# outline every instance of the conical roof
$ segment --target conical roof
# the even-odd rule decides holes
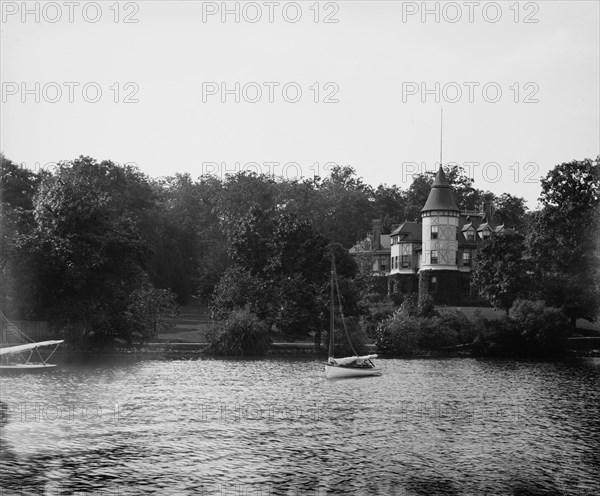
[[[421,212],[436,210],[446,210],[459,211],[454,199],[453,189],[446,177],[441,164],[426,203]]]

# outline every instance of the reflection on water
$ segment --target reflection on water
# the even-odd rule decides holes
[[[600,369],[597,361],[552,364],[466,359],[428,360],[380,360],[385,374],[381,377],[329,381],[324,378],[324,366],[316,360],[240,360],[149,361],[71,365],[44,374],[1,377],[1,400],[6,403],[7,423],[2,419],[0,479],[7,494],[104,494],[302,495],[367,494],[405,495],[560,494],[571,495],[600,494]]]

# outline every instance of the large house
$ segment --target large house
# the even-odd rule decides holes
[[[388,291],[404,293],[427,291],[437,304],[463,304],[476,303],[479,298],[471,283],[471,275],[478,245],[495,232],[501,231],[504,227],[493,225],[491,204],[484,205],[481,211],[460,211],[455,203],[453,189],[447,180],[442,167],[440,167],[427,200],[421,211],[421,222],[406,222],[393,229],[390,236]],[[359,244],[350,251],[355,254],[359,247],[364,245]],[[381,247],[377,256],[382,257]]]
[[[374,275],[388,276],[390,272],[390,246],[391,234],[382,234],[382,221],[379,219],[374,219],[372,225],[372,231],[367,233],[367,237],[363,241],[358,243],[349,250],[352,255],[356,257],[363,253],[368,253],[369,257],[370,269]]]

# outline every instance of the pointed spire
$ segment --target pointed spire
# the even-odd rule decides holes
[[[421,212],[435,210],[446,210],[459,211],[454,199],[453,189],[446,177],[442,166],[440,166],[426,203]]]
[[[443,188],[451,188],[451,186],[447,179],[444,171],[442,166],[440,164],[440,166],[437,173],[432,187]]]

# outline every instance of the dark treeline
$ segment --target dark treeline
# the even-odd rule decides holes
[[[2,156],[1,183],[2,224],[1,297],[2,310],[12,318],[46,320],[73,340],[83,339],[101,342],[117,337],[128,340],[150,338],[162,324],[161,318],[194,298],[211,305],[214,317],[224,319],[241,310],[249,312],[269,329],[300,336],[321,328],[326,301],[329,256],[334,250],[349,316],[364,314],[370,275],[358,269],[347,250],[366,235],[374,218],[382,219],[384,233],[405,220],[418,220],[434,178],[429,174],[417,175],[408,189],[380,184],[376,189],[363,182],[350,167],[335,167],[327,178],[292,180],[244,172],[222,178],[203,176],[196,179],[185,173],[154,180],[133,167],[84,157],[60,163],[53,171],[33,172]],[[499,196],[477,189],[459,166],[447,169],[448,177],[455,187],[457,204],[463,210],[477,210],[485,201],[494,203],[496,220],[526,235],[532,218],[551,223],[552,219],[529,214],[523,199],[505,193]]]

